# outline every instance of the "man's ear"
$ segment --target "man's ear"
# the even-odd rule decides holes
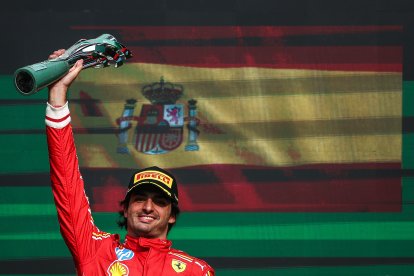
[[[123,209],[123,214],[124,218],[127,218],[127,214],[128,208],[124,206]]]
[[[168,223],[175,223],[176,221],[176,217],[172,215],[171,215],[168,221]]]
[[[123,214],[124,218],[127,218],[128,209],[130,200],[130,195],[128,195],[121,203],[121,205],[123,209]]]
[[[168,222],[168,223],[172,224],[176,222],[176,215],[171,212],[170,215]]]

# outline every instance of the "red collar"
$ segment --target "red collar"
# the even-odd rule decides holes
[[[172,242],[168,240],[156,239],[150,239],[142,237],[135,238],[128,235],[127,235],[125,239],[124,245],[125,247],[133,250],[134,251],[146,251],[152,248],[162,251],[167,251],[171,248]]]

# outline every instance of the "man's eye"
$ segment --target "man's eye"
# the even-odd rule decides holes
[[[145,197],[141,196],[137,196],[136,198],[135,196],[135,201],[142,202],[140,201],[144,201],[147,199]]]
[[[157,205],[164,206],[168,205],[169,201],[167,199],[163,198],[154,198],[153,200]]]

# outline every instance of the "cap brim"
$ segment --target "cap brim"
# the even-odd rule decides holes
[[[153,187],[157,188],[160,192],[173,202],[177,202],[176,201],[171,193],[164,188],[159,184],[157,182],[153,181],[144,180],[137,183],[132,187],[128,190],[125,197],[126,197],[135,191],[141,190],[146,188],[149,187]]]

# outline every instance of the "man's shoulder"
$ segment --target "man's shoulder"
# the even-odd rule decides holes
[[[203,274],[199,274],[201,275],[213,275],[214,270],[213,269],[207,262],[202,259],[200,259],[190,255],[183,251],[175,249],[171,249],[168,254],[169,254],[170,258],[178,262],[182,262],[186,264],[187,265],[192,265],[193,267],[193,271],[199,270],[198,271]]]
[[[186,262],[193,262],[196,258],[190,255],[183,251],[175,249],[169,249],[171,250],[167,253],[172,257],[175,257]]]

